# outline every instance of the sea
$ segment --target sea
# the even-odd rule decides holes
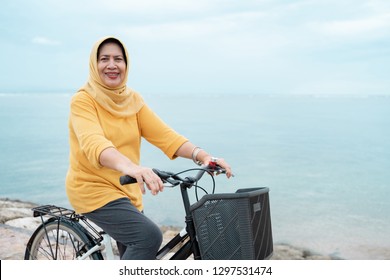
[[[288,244],[304,248],[316,253],[329,255],[335,258],[373,260],[390,258],[390,96],[368,95],[325,95],[243,94],[144,94],[144,100],[167,124],[213,155],[226,159],[233,168],[234,178],[228,179],[222,175],[215,177],[217,193],[230,193],[242,188],[265,187],[269,189],[273,239],[275,244]],[[65,190],[65,178],[68,166],[68,117],[71,92],[59,93],[0,93],[0,197],[70,207]],[[184,214],[179,189],[167,188],[156,197],[148,193],[144,195],[145,213],[159,225],[183,226]],[[169,171],[178,172],[195,167],[191,160],[181,159],[170,160],[159,150],[147,142],[142,141],[142,165]],[[199,184],[211,193],[212,180],[207,179]]]

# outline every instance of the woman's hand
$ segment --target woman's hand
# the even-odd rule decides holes
[[[156,195],[163,190],[163,183],[159,177],[155,174],[151,168],[142,167],[135,164],[113,147],[109,147],[101,152],[99,159],[101,165],[112,169],[120,172],[125,175],[128,175],[136,179],[138,183],[143,194],[145,194],[145,184],[152,194]]]
[[[234,176],[232,172],[232,170],[229,164],[222,158],[215,158],[210,156],[206,156],[202,161],[203,164],[205,165],[209,165],[212,161],[216,163],[219,166],[225,169],[226,170],[226,174],[227,178]]]
[[[175,155],[178,156],[186,158],[191,159],[196,163],[199,161],[201,164],[205,165],[209,165],[209,164],[213,158],[213,157],[205,151],[199,147],[195,146],[195,145],[188,141],[187,141],[176,151]],[[229,164],[222,158],[214,158],[216,161],[217,165],[218,165],[226,170],[226,176],[229,178],[233,176],[232,170]]]
[[[130,176],[136,179],[143,194],[145,194],[145,184],[152,194],[152,195],[156,195],[160,192],[163,191],[164,186],[162,180],[154,173],[152,169],[145,167],[139,166],[135,166],[135,165],[130,168],[128,168],[128,172],[123,173]]]

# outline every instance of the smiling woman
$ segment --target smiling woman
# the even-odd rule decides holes
[[[97,56],[97,63],[99,75],[101,79],[106,86],[111,88],[115,88],[121,85],[125,79],[126,71],[127,61],[122,45],[113,39],[110,39],[106,41],[99,47]]]

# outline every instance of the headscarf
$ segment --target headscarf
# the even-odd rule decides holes
[[[113,37],[104,37],[95,43],[90,54],[89,71],[89,77],[88,81],[79,91],[85,91],[98,102],[97,103],[112,114],[118,117],[127,117],[135,114],[143,107],[143,101],[140,95],[126,86],[130,64],[130,59],[125,45],[119,40]],[[127,61],[126,66],[126,70],[124,74],[124,79],[118,87],[114,88],[110,88],[104,85],[98,72],[97,61],[97,54],[100,45],[108,39],[113,39],[120,43],[124,52],[125,60]]]

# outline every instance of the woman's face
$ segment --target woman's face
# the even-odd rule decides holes
[[[118,87],[124,81],[126,72],[126,64],[125,60],[124,55],[120,46],[115,43],[107,43],[102,45],[99,52],[97,64],[98,68],[98,72],[100,77],[102,81],[107,87],[114,88]]]

